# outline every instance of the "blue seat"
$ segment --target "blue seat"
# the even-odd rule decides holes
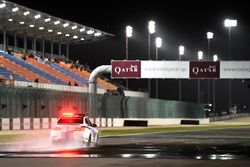
[[[61,67],[58,65],[53,63],[47,62],[45,63],[49,65],[56,70],[65,74],[66,75],[70,76],[70,77],[75,79],[77,81],[83,84],[89,85],[88,84],[88,80],[85,79],[66,69],[62,67]]]
[[[2,55],[9,60],[19,65],[24,68],[29,70],[38,75],[41,76],[46,79],[52,83],[57,84],[61,84],[66,85],[67,83],[62,80],[59,79],[54,76],[53,76],[50,74],[45,72],[31,64],[30,63],[20,59],[16,57],[5,53],[1,53],[1,55]]]
[[[14,73],[13,72],[9,70],[4,67],[1,67],[0,65],[0,75],[4,77],[5,78],[9,78],[10,75],[13,74],[15,78],[15,80],[20,81],[29,81],[27,80],[23,77],[18,74]]]

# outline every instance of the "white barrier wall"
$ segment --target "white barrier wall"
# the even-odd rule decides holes
[[[199,119],[178,118],[174,119],[165,119],[151,118],[147,119],[139,118],[90,118],[91,122],[96,124],[98,128],[99,127],[123,127],[124,125],[124,121],[127,120],[141,120],[148,121],[148,126],[153,126],[174,125],[179,125],[181,124],[181,120],[198,120],[200,125],[209,124],[209,118]],[[23,118],[22,120],[19,118],[15,118],[11,119],[7,118],[0,118],[1,119],[0,123],[1,122],[0,126],[2,130],[20,130],[25,129],[23,130],[34,129],[40,129],[42,126],[42,129],[49,129],[49,125],[51,125],[51,128],[55,127],[56,121],[57,123],[57,118],[50,118],[52,119],[46,118],[42,118],[42,120],[39,119],[41,118]]]
[[[49,119],[47,118],[43,118],[43,127],[42,125],[43,129],[48,129],[49,127]]]
[[[10,122],[8,118],[2,118],[1,123],[2,121],[2,127],[1,125],[2,129],[3,130],[9,130],[10,128]]]
[[[20,118],[13,118],[13,130],[20,130],[21,129],[21,125]]]
[[[16,86],[22,87],[26,87],[30,86],[35,88],[48,89],[63,91],[79,92],[86,93],[88,92],[88,88],[86,87],[73,86],[61,85],[52,84],[38,83],[31,82],[19,81],[15,81],[14,84]],[[148,96],[149,95],[145,92],[133,91],[124,91],[125,95],[125,96],[136,97],[143,97],[147,98]],[[103,94],[107,91],[104,89],[103,89],[98,88],[97,91],[98,94]]]
[[[31,128],[30,123],[31,121],[30,120],[32,119],[28,118],[24,118],[23,121],[23,126],[25,130],[30,129],[31,129],[30,126]]]
[[[202,125],[207,124],[209,124],[209,118],[197,119],[181,118],[171,118],[167,119],[151,118],[144,118],[146,119],[140,118],[116,118],[112,121],[114,121],[114,125],[112,126],[117,127],[122,127],[124,125],[124,121],[127,120],[143,120],[148,121],[148,126],[155,126],[172,125],[179,125],[181,124],[181,120],[198,120],[200,125],[204,124]]]
[[[33,121],[33,129],[40,129],[40,118],[34,118]]]

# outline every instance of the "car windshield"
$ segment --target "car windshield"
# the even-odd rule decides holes
[[[58,121],[59,124],[81,124],[83,122],[83,118],[81,117],[61,117]]]

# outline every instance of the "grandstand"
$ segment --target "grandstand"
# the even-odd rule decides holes
[[[88,80],[90,75],[90,71],[78,62],[73,62],[70,58],[69,53],[70,45],[79,44],[96,41],[112,37],[114,35],[70,21],[55,17],[8,1],[0,0],[0,30],[2,33],[0,37],[0,79],[4,80],[9,79],[10,75],[14,75],[15,81],[32,82],[37,82],[46,84],[65,85],[84,87],[88,87]],[[117,86],[106,81],[105,79],[100,78],[96,81],[98,82],[98,88],[116,90]],[[50,43],[50,53],[46,53],[47,48],[45,47]],[[58,55],[55,54],[54,45],[58,46]],[[28,43],[31,43],[31,47],[29,47]]]

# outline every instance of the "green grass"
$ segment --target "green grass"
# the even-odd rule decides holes
[[[0,143],[5,143],[18,141],[18,140],[25,135],[22,134],[7,134],[1,135],[0,133]]]
[[[207,130],[218,129],[235,128],[246,127],[250,127],[250,125],[213,125],[211,126],[190,126],[182,127],[157,127],[153,128],[149,127],[137,129],[123,129],[105,130],[100,130],[100,133],[102,137],[109,136],[123,135],[130,134],[150,133],[171,132],[179,132],[188,131]]]

